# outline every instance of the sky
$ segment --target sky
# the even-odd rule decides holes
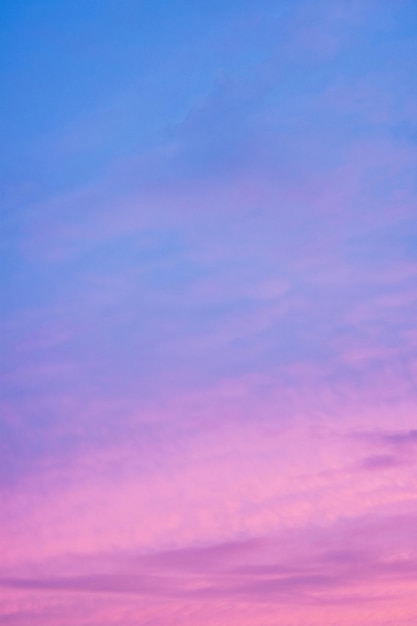
[[[9,626],[413,626],[417,623],[417,268],[417,8],[414,0],[1,0],[0,5],[1,259],[0,333],[0,623]]]

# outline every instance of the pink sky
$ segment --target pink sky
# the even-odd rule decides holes
[[[1,106],[6,148],[1,159],[4,227],[0,242],[5,294],[0,309],[2,342],[0,415],[0,625],[26,626],[414,626],[417,622],[417,291],[416,89],[417,13],[413,2],[233,0],[225,3],[93,0],[89,3],[20,0],[1,10],[7,67],[0,68],[7,96]]]

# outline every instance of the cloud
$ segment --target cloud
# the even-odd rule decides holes
[[[93,160],[109,159],[106,174],[85,173],[81,182],[22,192],[24,202],[8,214],[6,255],[9,291],[0,315],[5,337],[1,373],[0,545],[5,619],[12,623],[91,624],[163,624],[255,624],[299,626],[312,616],[308,626],[407,623],[414,616],[410,588],[415,582],[416,337],[417,235],[415,225],[414,47],[408,34],[408,3],[328,2],[251,6],[237,25],[233,10],[214,50],[207,45],[209,72],[170,78],[181,93],[141,140],[138,101],[147,97],[141,93],[124,103],[131,139],[107,157],[97,153]],[[74,132],[72,150],[83,144],[83,136]],[[80,181],[78,169],[67,172],[72,181]]]
[[[153,597],[185,599],[189,602],[198,602],[206,597],[234,602],[242,598],[248,603],[261,601],[281,605],[297,603],[303,605],[349,604],[353,597],[358,602],[358,591],[363,601],[376,604],[385,600],[384,591],[391,588],[393,600],[401,587],[401,581],[412,582],[417,578],[417,546],[411,535],[416,519],[412,516],[394,517],[389,519],[361,518],[345,523],[339,521],[325,529],[316,527],[287,531],[276,537],[262,537],[213,545],[156,552],[147,555],[123,553],[102,554],[97,564],[109,572],[61,576],[39,575],[35,578],[1,578],[0,585],[4,588],[20,590],[46,592],[54,591],[93,594],[128,594]],[[72,561],[71,568],[89,568],[89,557],[79,557]],[[391,531],[395,528],[405,530],[408,539],[404,550],[404,538]]]
[[[365,433],[353,435],[371,447],[378,448],[382,451],[378,454],[373,454],[363,459],[361,463],[362,469],[369,470],[381,470],[401,467],[403,465],[411,465],[415,463],[417,459],[417,431],[413,429],[410,430],[400,431]]]

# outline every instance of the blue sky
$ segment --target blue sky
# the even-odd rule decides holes
[[[290,626],[412,625],[416,618],[414,592],[417,551],[415,532],[417,342],[416,97],[417,10],[413,1],[342,0],[242,2],[15,1],[0,4],[1,168],[2,226],[0,252],[2,270],[0,400],[0,552],[1,619],[10,624],[134,626],[208,625],[276,626],[277,614]]]

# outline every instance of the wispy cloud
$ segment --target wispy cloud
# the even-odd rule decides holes
[[[45,2],[45,10],[5,8],[6,33],[21,33],[10,47],[13,104],[0,117],[10,122],[5,187],[6,210],[0,252],[6,276],[0,315],[2,335],[0,450],[0,620],[9,625],[162,626],[276,625],[407,626],[415,624],[416,543],[415,536],[417,273],[415,98],[415,9],[412,2],[329,1],[210,3],[210,8],[177,0],[173,3],[102,3],[91,13],[90,5]]]

